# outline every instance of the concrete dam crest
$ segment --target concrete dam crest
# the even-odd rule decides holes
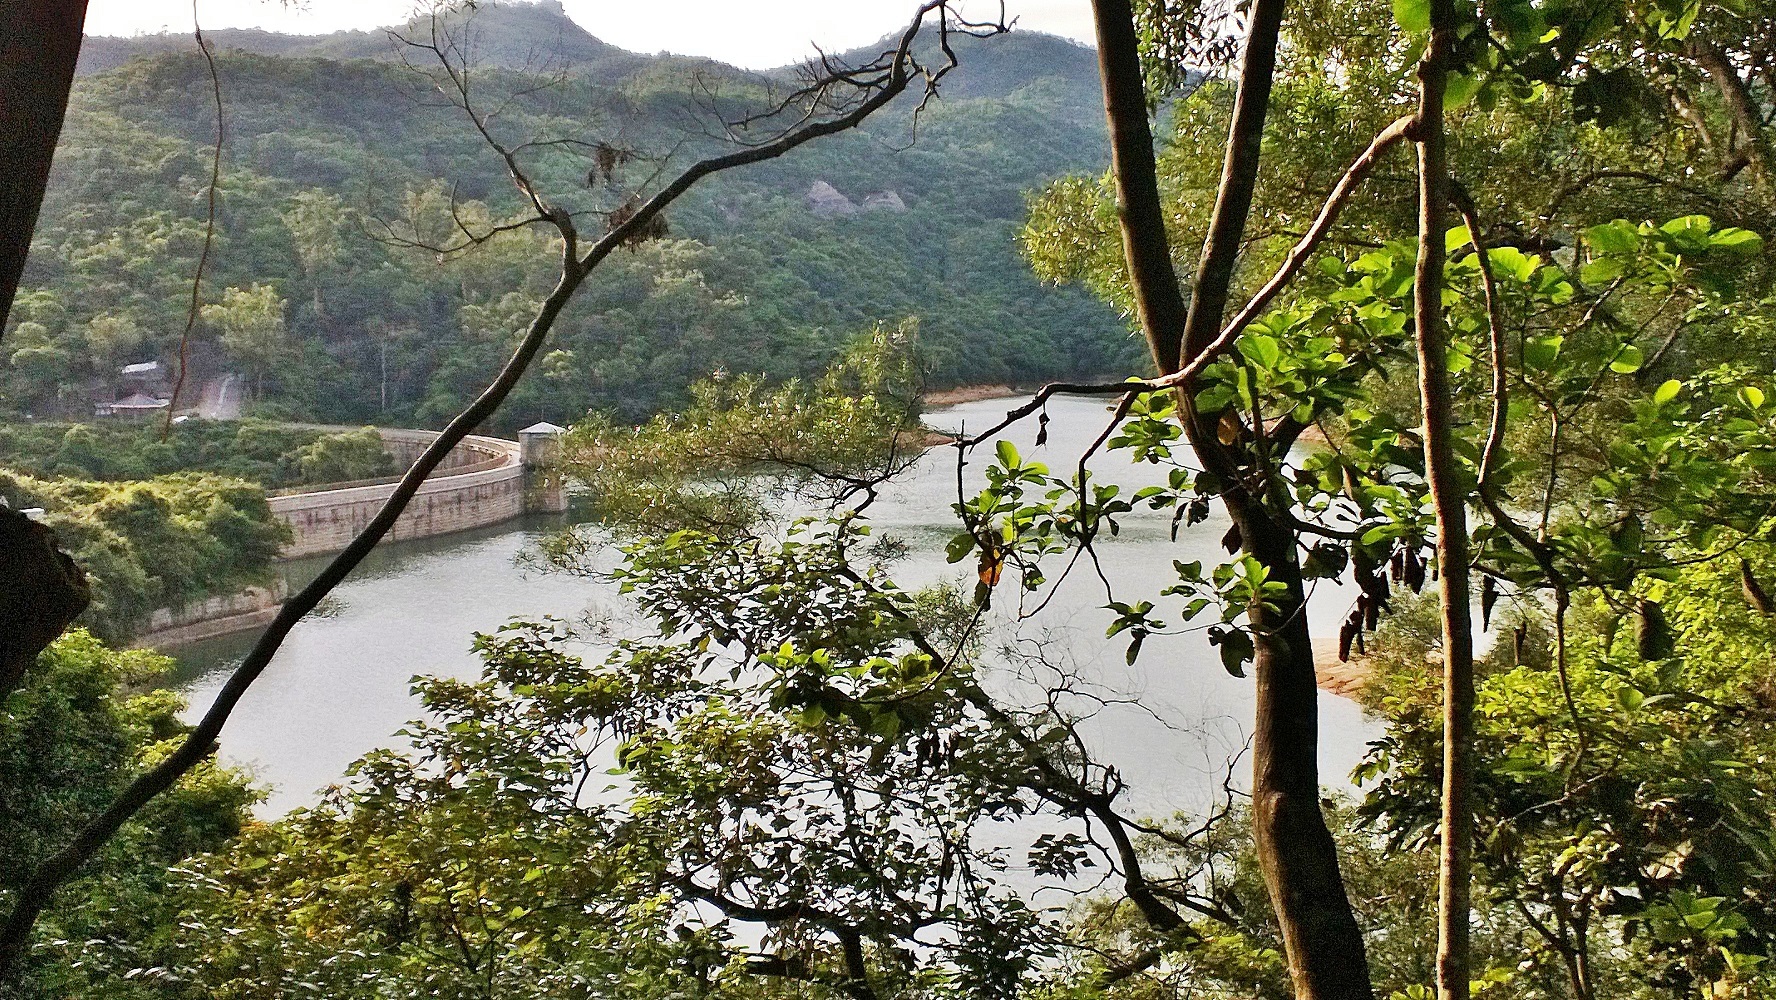
[[[557,459],[563,428],[543,422],[519,432],[519,441],[472,434],[459,443],[423,483],[382,543],[409,541],[498,524],[531,512],[557,513],[567,509],[565,490],[559,478],[548,471]],[[290,528],[292,539],[279,554],[284,560],[337,553],[362,531],[394,492],[401,475],[379,479],[273,492],[267,499],[272,513]],[[270,621],[287,596],[282,584],[271,588],[251,588],[239,594],[218,596],[183,608],[163,608],[152,614],[147,632],[137,638],[134,645],[172,646],[256,627]],[[376,428],[388,452],[404,470],[440,435],[438,431]],[[349,431],[357,428],[305,425],[327,430]]]

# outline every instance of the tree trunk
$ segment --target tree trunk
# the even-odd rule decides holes
[[[0,508],[0,704],[22,681],[24,675],[44,648],[54,641],[90,602],[90,590],[84,574],[57,546],[53,532],[16,511]]]
[[[0,333],[4,330],[26,261],[63,122],[81,42],[87,0],[0,0]]]
[[[1157,167],[1130,0],[1093,0],[1106,114],[1112,142],[1112,167],[1123,246],[1139,320],[1157,370],[1166,375],[1178,369],[1187,310],[1171,257],[1157,181]]]
[[[1453,449],[1453,419],[1442,296],[1450,186],[1444,120],[1446,89],[1455,38],[1454,0],[1431,0],[1432,37],[1419,69],[1420,97],[1416,134],[1420,175],[1419,236],[1414,288],[1416,337],[1419,360],[1426,475],[1436,514],[1444,661],[1444,758],[1439,876],[1439,930],[1437,960],[1437,989],[1440,1000],[1469,1000],[1472,829],[1471,798],[1474,686],[1466,502]]]
[[[1325,823],[1321,807],[1318,767],[1317,682],[1294,532],[1236,498],[1227,504],[1245,539],[1246,550],[1268,568],[1271,579],[1290,588],[1274,614],[1254,613],[1256,712],[1252,741],[1254,776],[1252,802],[1256,850],[1282,936],[1297,1000],[1365,1000],[1373,995],[1363,937],[1343,884],[1335,842]]]
[[[1743,133],[1745,153],[1761,186],[1767,190],[1776,185],[1776,157],[1764,132],[1761,115],[1738,72],[1725,52],[1715,45],[1698,41],[1689,47],[1690,54],[1709,76],[1718,92],[1737,130]]]
[[[1266,514],[1265,500],[1231,487],[1222,498],[1243,534],[1245,548],[1290,590],[1277,615],[1253,610],[1257,704],[1253,738],[1253,814],[1256,846],[1283,939],[1296,996],[1302,1000],[1367,1000],[1372,996],[1362,935],[1344,889],[1335,844],[1321,814],[1317,751],[1317,689],[1294,531]],[[1179,371],[1187,353],[1203,351],[1218,333],[1253,192],[1283,7],[1282,0],[1255,0],[1228,151],[1210,235],[1199,266],[1190,307],[1186,307],[1170,257],[1132,14],[1128,0],[1093,0],[1124,247],[1140,323],[1161,374]],[[1179,391],[1180,412],[1194,448],[1207,469],[1226,470],[1232,462],[1217,441],[1213,415],[1196,414],[1188,386]],[[1223,483],[1238,483],[1238,476],[1222,475]]]

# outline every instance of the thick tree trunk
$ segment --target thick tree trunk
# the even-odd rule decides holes
[[[84,574],[57,546],[53,532],[16,511],[0,508],[0,704],[22,681],[24,675],[42,650],[55,640],[90,603],[90,591]]]
[[[1294,531],[1265,514],[1264,499],[1231,488],[1223,498],[1243,535],[1245,548],[1290,589],[1277,614],[1253,611],[1257,705],[1253,737],[1254,838],[1284,943],[1296,995],[1301,1000],[1367,1000],[1372,996],[1362,935],[1343,887],[1335,844],[1321,814],[1317,751],[1317,690]],[[1124,247],[1140,322],[1160,374],[1170,374],[1215,339],[1229,294],[1240,240],[1250,211],[1283,5],[1281,0],[1255,0],[1225,167],[1210,232],[1187,309],[1170,257],[1132,14],[1128,0],[1093,0]],[[1187,386],[1179,394],[1180,411],[1197,455],[1228,484],[1237,482],[1229,456],[1217,441],[1213,415],[1196,414]]]
[[[1362,933],[1348,900],[1334,840],[1322,816],[1318,767],[1317,684],[1301,574],[1292,531],[1235,499],[1228,503],[1246,541],[1247,550],[1268,568],[1271,580],[1288,585],[1288,595],[1271,614],[1254,614],[1256,707],[1252,744],[1254,775],[1252,801],[1256,850],[1273,907],[1277,915],[1297,1000],[1365,1000],[1373,995]]]
[[[1436,513],[1444,658],[1444,760],[1439,887],[1439,939],[1437,957],[1437,989],[1440,1000],[1469,1000],[1472,829],[1471,790],[1474,691],[1472,618],[1470,604],[1466,502],[1453,449],[1453,418],[1442,295],[1450,187],[1444,119],[1446,89],[1455,38],[1454,0],[1431,0],[1432,38],[1419,70],[1420,96],[1416,136],[1420,171],[1419,238],[1414,286],[1416,339],[1419,359],[1426,476]]]
[[[81,43],[87,0],[0,0],[0,333],[4,330],[26,261],[65,113]]]

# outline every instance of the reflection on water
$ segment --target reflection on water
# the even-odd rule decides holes
[[[268,669],[238,706],[222,736],[223,758],[249,766],[274,789],[268,812],[305,805],[365,750],[397,742],[392,735],[420,710],[409,683],[415,674],[474,675],[479,668],[470,650],[472,632],[492,630],[513,617],[579,620],[622,616],[624,602],[602,581],[539,571],[519,558],[546,533],[568,522],[552,516],[379,549],[340,587],[323,611],[297,625]],[[1169,512],[1128,515],[1120,535],[1098,543],[1101,576],[1082,564],[1039,618],[1019,623],[1014,606],[996,609],[1000,638],[1078,675],[1087,696],[1074,707],[1096,713],[1085,729],[1105,760],[1118,766],[1129,781],[1136,810],[1154,812],[1202,806],[1243,744],[1253,705],[1252,681],[1227,676],[1202,632],[1150,640],[1134,668],[1124,664],[1125,641],[1106,640],[1105,581],[1119,593],[1151,595],[1174,579],[1172,560],[1217,562],[1225,520],[1197,525],[1171,543]],[[897,581],[908,589],[963,574],[943,561],[943,547],[957,529],[950,505],[957,499],[955,452],[936,448],[869,510],[874,526],[907,542],[910,555],[893,566]],[[1007,434],[1027,456],[1070,466],[1101,430],[1108,413],[1100,400],[1053,400],[1048,445],[1034,448],[1034,422]],[[1340,783],[1378,730],[1351,702],[1323,696],[1321,736],[1324,781]],[[196,712],[205,707],[256,636],[248,633],[178,649],[182,685]],[[1007,401],[986,401],[934,412],[927,422],[947,430],[988,427],[1005,413]],[[1093,461],[1094,476],[1132,490],[1164,479],[1160,470],[1110,456]],[[1335,587],[1323,587],[1312,599],[1317,632],[1332,631],[1352,598]],[[321,561],[305,560],[285,566],[293,588],[310,580]],[[971,491],[980,480],[986,454],[963,471]],[[1008,671],[998,686],[1012,697],[1023,685]],[[999,604],[1015,604],[1006,585]]]

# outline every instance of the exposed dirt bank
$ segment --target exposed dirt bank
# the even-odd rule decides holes
[[[1027,395],[1035,390],[1023,389],[1006,384],[988,385],[960,386],[926,392],[921,399],[927,407],[941,407],[973,402],[1004,398],[1013,398]]]

